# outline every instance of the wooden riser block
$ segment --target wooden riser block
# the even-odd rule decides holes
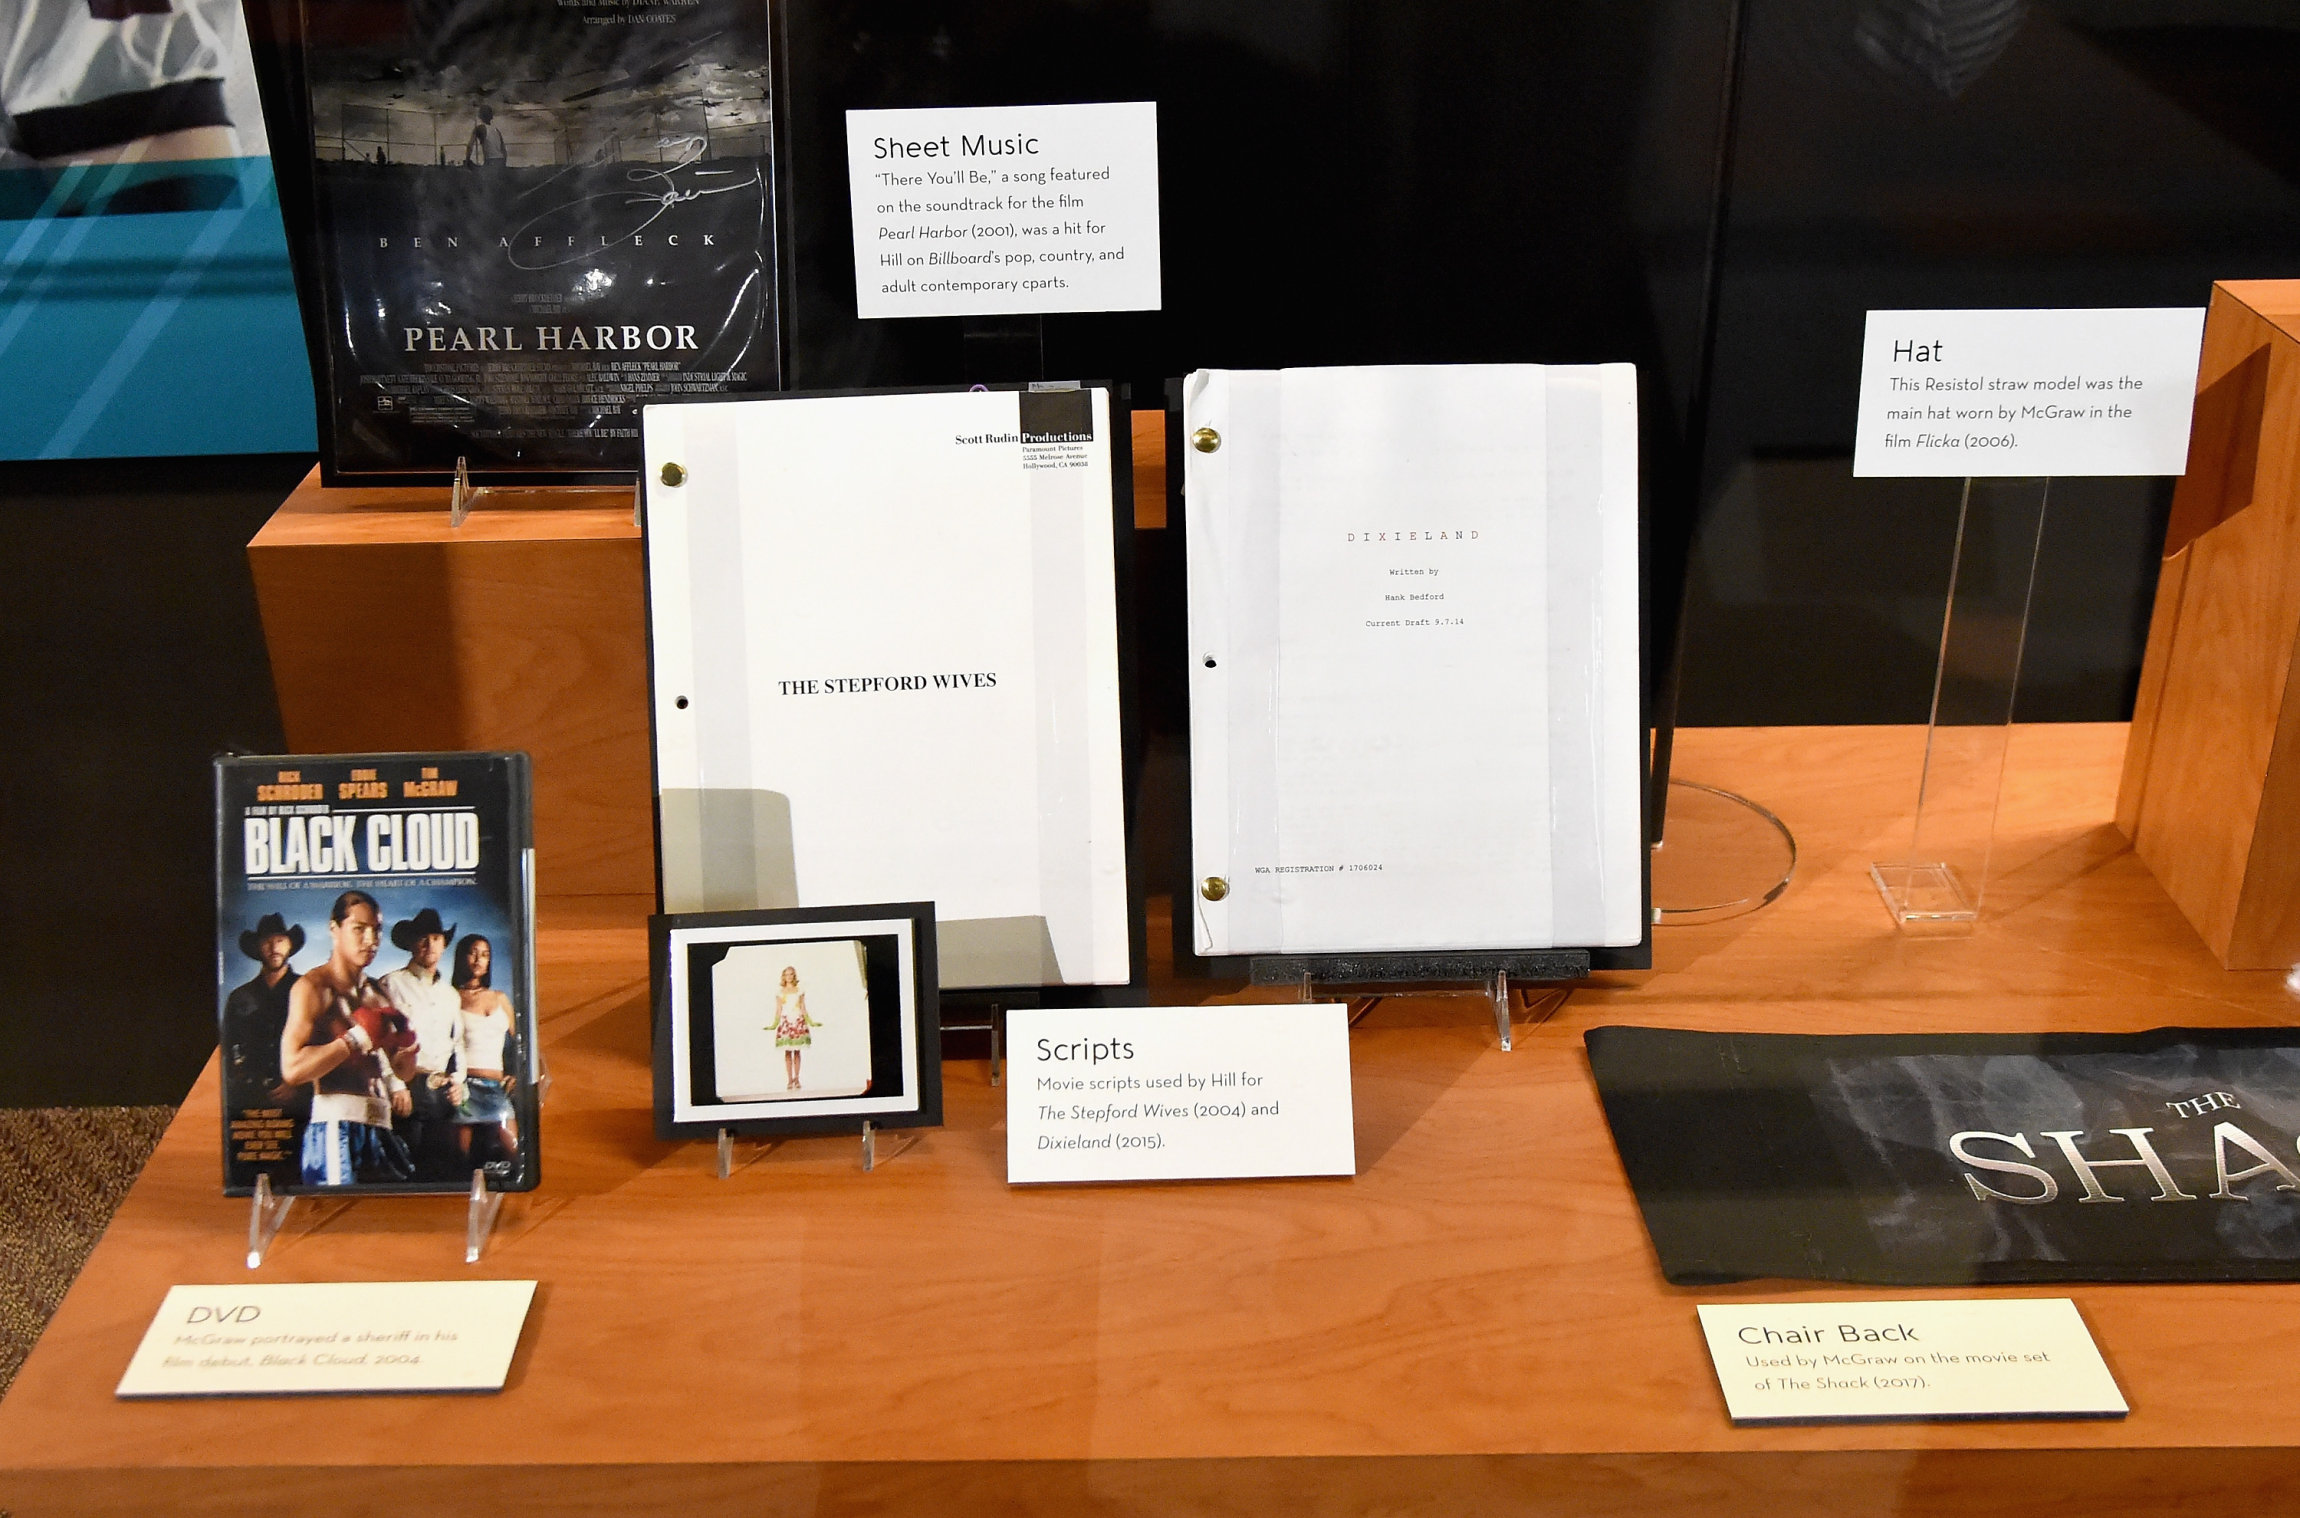
[[[2300,281],[2241,281],[2216,284],[2206,324],[2188,469],[2177,488],[2117,808],[2117,824],[2224,966],[2231,969],[2279,968],[2300,962],[2300,692],[2293,689],[2295,643],[2300,640]]]
[[[641,542],[628,504],[581,508],[486,507],[451,529],[440,489],[321,489],[315,470],[250,544],[249,550],[288,746],[307,753],[424,749],[520,749],[533,756],[538,890],[549,895],[649,895],[655,891]]]

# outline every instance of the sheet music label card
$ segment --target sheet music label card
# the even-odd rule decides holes
[[[858,316],[862,319],[1161,309],[1161,283],[1157,111],[1154,101],[1121,103],[849,111],[847,131]]]
[[[2072,1299],[2011,1299],[1701,1305],[1698,1315],[1732,1420],[1737,1424],[1997,1418],[2114,1418],[2129,1409]]]
[[[1008,1177],[1010,1184],[1347,1175],[1356,1174],[1346,1006],[1339,1004],[1159,1008],[1015,1010],[1008,1012]]]
[[[170,1288],[116,1389],[120,1398],[278,1394],[501,1391],[537,1284],[526,1279],[360,1283],[181,1285]]]
[[[2200,308],[1881,310],[1868,312],[1860,384],[1853,474],[1857,477],[2036,477],[2177,475],[2184,472],[2205,312]]]

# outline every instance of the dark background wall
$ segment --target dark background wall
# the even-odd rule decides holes
[[[148,1103],[178,1100],[214,1044],[213,845],[208,759],[224,747],[277,751],[280,724],[243,546],[312,462],[307,457],[273,456],[0,464],[0,618],[0,1086],[0,1105]]]
[[[1045,372],[1158,382],[1194,366],[1427,361],[1638,361],[1644,372],[1657,633],[1673,630],[1675,552],[1690,543],[1682,719],[1691,723],[1918,721],[1925,716],[1956,502],[1954,482],[1853,481],[1848,466],[1862,314],[1871,307],[2203,303],[2213,277],[2300,275],[2300,0],[1571,0],[1426,6],[1407,0],[980,0],[792,0],[785,10],[785,216],[792,383],[807,386],[954,380],[1014,358],[1016,329],[957,321],[855,322],[839,125],[848,107],[1141,98],[1161,101],[1167,308],[1159,314],[1051,317],[1021,332]],[[0,465],[0,934],[0,1103],[174,1101],[212,1045],[210,753],[281,743],[243,545],[310,462],[276,457]],[[2063,481],[2052,500],[2022,707],[2031,719],[2115,719],[2128,713],[2168,493],[2164,481]],[[1733,134],[1720,132],[1737,22],[1743,47]],[[1178,731],[1177,682],[1153,683],[1156,723]],[[1179,555],[1158,552],[1144,569],[1171,596]]]

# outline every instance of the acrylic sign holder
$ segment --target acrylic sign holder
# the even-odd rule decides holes
[[[1983,910],[1997,812],[2051,481],[2047,478],[1973,479],[1964,485],[1915,820],[1907,855],[1871,865],[1871,876],[1897,926],[1912,935],[1971,932]]]
[[[1254,985],[1297,986],[1302,1002],[1317,1000],[1316,987],[1412,987],[1382,994],[1480,996],[1490,1005],[1502,1051],[1513,1049],[1513,1013],[1526,987],[1512,982],[1574,982],[1592,973],[1589,950],[1538,950],[1393,954],[1252,956],[1248,976]],[[1548,996],[1536,991],[1525,1003],[1531,1023],[1544,1022],[1566,998],[1552,985]],[[1379,997],[1353,999],[1351,1020],[1354,1024]]]
[[[615,506],[625,499],[625,487],[568,485],[554,486],[502,486],[474,485],[470,482],[467,458],[458,458],[449,494],[449,527],[459,528],[473,510],[482,505],[569,508]],[[640,525],[639,490],[634,486],[629,495],[632,505],[634,525]]]
[[[268,1175],[258,1175],[251,1200],[246,1263],[250,1271],[259,1268],[285,1224],[300,1194],[347,1200],[366,1199],[357,1191],[298,1193],[275,1193]],[[506,1193],[488,1190],[483,1172],[473,1171],[466,1214],[464,1263],[477,1264],[494,1230]],[[539,1050],[536,1061],[536,1094],[539,1107],[548,1100],[552,1078]]]

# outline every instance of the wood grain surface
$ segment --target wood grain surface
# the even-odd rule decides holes
[[[315,470],[250,543],[249,553],[287,741],[294,753],[517,749],[533,757],[539,888],[549,894],[646,894],[654,892],[653,825],[642,558],[628,491],[605,492],[613,506],[537,507],[532,496],[509,495],[451,529],[441,488],[321,489]]]
[[[2294,689],[2296,642],[2300,642],[2300,281],[2243,281],[2216,285],[2204,332],[2189,468],[2177,486],[2146,650],[2130,748],[2117,811],[2121,827],[2225,965],[2247,968],[2287,965],[2300,957],[2300,689]]]
[[[2009,761],[1994,916],[1967,939],[1898,937],[1864,873],[1906,835],[1923,735],[1913,728],[1685,732],[1680,772],[1762,800],[1798,833],[1801,872],[1781,901],[1751,917],[1657,933],[1655,971],[1603,976],[1502,1054],[1476,1002],[1384,1001],[1352,1036],[1359,1176],[1346,1180],[1008,1189],[1001,1100],[979,1062],[946,1067],[948,1123],[867,1176],[844,1138],[745,1147],[722,1183],[709,1145],[658,1143],[650,1125],[642,900],[552,901],[541,940],[544,1042],[558,1082],[543,1122],[543,1190],[506,1203],[501,1236],[474,1273],[543,1283],[503,1395],[120,1404],[110,1393],[167,1286],[243,1280],[245,1208],[221,1198],[211,1068],[0,1409],[0,1503],[18,1516],[146,1508],[195,1513],[397,1513],[410,1501],[477,1501],[501,1513],[1393,1513],[2110,1514],[2269,1512],[2300,1483],[2300,1400],[2288,1395],[2300,1338],[2300,1285],[2079,1286],[2014,1292],[2075,1297],[2134,1408],[2127,1421],[1737,1429],[1728,1424],[1692,1311],[1698,1301],[1942,1295],[1767,1282],[1692,1292],[1663,1283],[1605,1129],[1580,1044],[1599,1022],[1798,1032],[2084,1029],[2284,1023],[2295,1008],[2274,974],[2223,971],[2112,826],[2122,726],[2020,729]],[[456,1201],[303,1202],[256,1280],[394,1280],[463,1275]]]

